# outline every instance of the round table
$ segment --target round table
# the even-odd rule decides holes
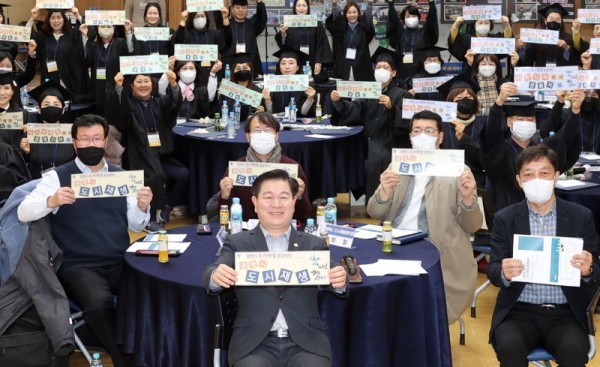
[[[364,162],[365,154],[362,127],[352,127],[343,135],[334,135],[326,139],[306,137],[310,133],[310,123],[305,130],[283,130],[278,134],[283,154],[297,161],[303,168],[307,177],[310,199],[335,196],[341,192],[348,192],[352,189],[364,186],[365,178]],[[186,135],[193,127],[176,126],[173,130],[176,144],[183,154],[183,159],[190,171],[190,177],[188,211],[192,214],[206,214],[206,205],[211,196],[220,190],[219,183],[228,168],[229,161],[236,161],[245,156],[249,146],[242,126],[238,129],[235,139],[219,138],[205,138]]]
[[[451,353],[439,252],[430,242],[420,241],[403,246],[394,246],[392,254],[381,253],[381,242],[355,239],[354,248],[350,249],[331,246],[331,258],[338,262],[346,254],[352,254],[360,264],[376,262],[378,258],[421,260],[423,268],[429,273],[418,276],[400,276],[366,277],[363,272],[363,283],[349,285],[349,298],[339,298],[325,290],[319,291],[319,305],[321,316],[327,327],[333,354],[333,366],[345,367],[428,366],[451,366]],[[193,225],[168,231],[171,233],[185,233],[192,245],[180,256],[171,258],[167,264],[159,264],[156,257],[139,257],[127,252],[117,311],[118,341],[123,343],[124,351],[136,355],[136,366],[166,366],[212,366],[214,325],[221,322],[217,297],[208,295],[202,286],[204,268],[215,261],[218,244],[214,236],[197,236]],[[213,233],[217,232],[217,225],[213,223]]]
[[[600,235],[600,186],[594,186],[594,187],[579,189],[580,190],[567,191],[558,189],[555,191],[558,197],[581,205],[591,210],[593,214],[596,232]],[[593,172],[589,182],[600,183],[600,172]]]

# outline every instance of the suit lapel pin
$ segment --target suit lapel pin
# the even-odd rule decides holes
[[[293,246],[297,248],[298,247],[298,243],[294,243]]]

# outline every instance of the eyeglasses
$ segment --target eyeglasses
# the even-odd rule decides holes
[[[413,128],[410,133],[412,136],[416,136],[420,135],[424,132],[425,134],[429,136],[436,136],[439,130],[432,128],[420,129],[422,128]]]
[[[100,143],[104,142],[105,138],[95,137],[94,138],[90,138],[74,139],[81,143],[88,146],[91,145],[97,145]]]
[[[251,131],[251,133],[258,133],[256,134],[262,133],[266,133],[275,134],[275,130],[271,128],[265,127],[267,128],[262,128],[264,129],[257,128]]]

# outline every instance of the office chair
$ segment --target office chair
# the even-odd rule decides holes
[[[493,218],[495,211],[495,207],[490,194],[485,190],[477,188],[477,193],[479,199],[480,197],[479,205],[484,217],[484,227],[475,233],[475,238],[473,242],[473,250],[481,253],[474,259],[477,263],[491,253],[491,248],[490,242],[493,223]],[[476,319],[476,300],[479,294],[483,292],[492,283],[488,280],[475,290],[471,306],[471,317]]]
[[[230,289],[225,289],[218,296],[221,318],[221,323],[215,325],[214,334],[214,352],[213,359],[214,367],[220,367],[223,353],[222,352],[228,349],[230,340],[233,332],[233,326],[237,313],[237,308],[238,306],[234,291]]]
[[[588,353],[588,362],[594,357],[596,351],[595,348],[595,337],[594,339],[595,329],[593,319],[596,305],[600,296],[600,287],[597,288],[586,310],[588,334],[589,343],[590,347]],[[554,357],[542,347],[535,347],[529,354],[527,358],[534,366],[541,367],[551,367],[550,361],[554,361]]]

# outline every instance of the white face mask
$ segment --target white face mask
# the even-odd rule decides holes
[[[436,62],[431,62],[433,63],[425,63],[424,68],[426,72],[430,74],[434,74],[438,73],[441,69],[441,64]]]
[[[416,17],[410,17],[405,19],[405,23],[407,27],[412,29],[417,28],[417,27],[419,23],[419,19]]]
[[[496,71],[496,66],[494,65],[480,65],[479,68],[479,72],[482,76],[486,77],[490,77],[494,75]]]
[[[549,201],[551,198],[554,190],[555,184],[554,180],[549,180],[537,178],[526,182],[522,182],[522,188],[528,201],[537,204],[543,204]]]
[[[381,83],[385,83],[389,81],[391,77],[391,72],[385,69],[381,68],[375,70],[374,75],[376,81]]]
[[[195,18],[193,21],[194,28],[198,30],[204,29],[205,25],[206,27],[207,20],[206,18],[198,17],[200,18]]]
[[[530,139],[534,135],[536,131],[536,125],[534,122],[526,121],[514,121],[512,124],[512,133],[518,140],[522,141],[526,141]]]
[[[487,35],[490,31],[490,26],[487,24],[479,24],[481,25],[476,25],[475,28],[476,32],[481,35]]]
[[[114,33],[114,28],[110,27],[112,28],[98,28],[98,33],[102,39],[109,39],[113,37]]]
[[[186,84],[191,84],[196,78],[196,70],[181,70],[179,74],[180,77],[182,82]]]
[[[267,154],[273,150],[276,145],[275,138],[275,134],[262,132],[260,133],[250,133],[250,145],[254,151],[261,155]]]
[[[411,144],[413,149],[430,150],[436,149],[436,145],[438,137],[434,136],[430,136],[422,132],[420,135],[410,137]]]

